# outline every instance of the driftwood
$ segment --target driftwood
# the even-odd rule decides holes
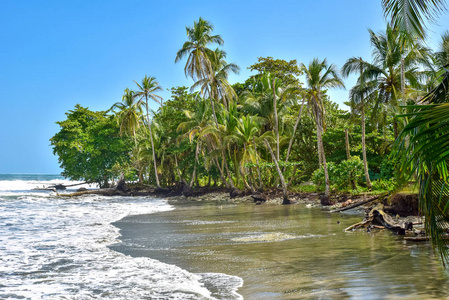
[[[58,196],[67,197],[74,197],[84,195],[93,195],[114,196],[125,196],[129,195],[129,193],[119,190],[115,188],[105,188],[101,189],[89,190],[80,191],[68,194],[61,194]]]
[[[330,211],[332,213],[340,212],[344,211],[369,203],[378,199],[384,195],[379,195],[372,197],[368,199],[355,203],[342,208]]]
[[[404,240],[411,241],[420,242],[424,241],[428,241],[431,239],[427,236],[418,236],[416,237],[404,237]],[[449,240],[449,236],[447,235],[442,238],[445,240]]]
[[[425,236],[420,236],[418,237],[404,237],[404,240],[411,241],[420,242],[425,241],[429,241],[429,237]]]
[[[368,214],[364,221],[352,225],[345,229],[345,231],[356,230],[354,229],[364,228],[368,227],[372,225],[380,225],[401,235],[405,234],[405,229],[398,223],[389,215],[383,211],[383,204],[379,204],[373,208]]]

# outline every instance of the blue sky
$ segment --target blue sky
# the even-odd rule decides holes
[[[257,61],[257,57],[269,56],[288,60],[295,59],[306,64],[315,57],[324,58],[340,67],[351,56],[360,56],[369,61],[371,51],[367,27],[379,32],[385,28],[380,1],[365,0],[267,1],[43,1],[25,1],[3,0],[0,12],[0,98],[0,173],[60,173],[57,158],[53,156],[49,140],[60,128],[54,122],[66,119],[64,114],[78,103],[94,110],[105,110],[121,99],[124,88],[135,88],[134,80],[139,81],[144,75],[155,76],[165,90],[174,86],[192,86],[192,81],[186,78],[183,70],[185,61],[174,63],[176,53],[186,39],[184,26],[191,26],[200,16],[214,24],[216,34],[220,34],[225,41],[224,48],[228,54],[227,61],[238,64],[241,68],[240,75],[231,75],[230,82],[243,81],[252,74],[246,68]],[[449,14],[439,17],[439,25],[431,25],[429,46],[435,47],[442,32],[449,28]],[[331,99],[340,104],[347,99],[348,91],[330,91]],[[350,78],[345,81],[348,90],[354,84],[354,79]],[[165,99],[171,95],[165,91],[161,94]]]

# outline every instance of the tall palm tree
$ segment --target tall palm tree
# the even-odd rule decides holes
[[[260,117],[263,121],[265,131],[269,131],[272,130],[276,136],[276,157],[279,161],[280,155],[280,126],[283,117],[287,111],[287,107],[293,104],[300,89],[298,85],[294,84],[286,86],[279,79],[274,77],[270,74],[263,74],[255,79],[254,90],[245,92],[241,95],[241,99],[243,102],[243,111]]]
[[[356,85],[350,91],[350,98],[351,106],[358,109],[361,114],[362,144],[362,152],[364,168],[365,178],[367,186],[371,189],[371,183],[368,171],[368,164],[366,155],[365,126],[365,117],[366,99],[374,99],[373,94],[376,88],[376,80],[366,81],[364,77],[364,67],[365,63],[362,58],[353,57],[353,58],[348,59],[342,68],[342,73],[344,77],[348,77],[350,73],[359,73],[359,77]]]
[[[212,35],[213,25],[200,17],[198,21],[195,21],[193,27],[186,27],[186,31],[188,40],[183,45],[181,49],[176,53],[175,64],[186,56],[188,56],[186,64],[184,69],[186,77],[191,77],[195,82],[203,79],[210,78],[214,72],[212,63],[215,59],[215,52],[207,47],[211,44],[215,44],[222,45],[224,42],[220,35]],[[210,97],[212,111],[216,125],[218,128],[218,123],[216,115],[214,102],[212,97]]]
[[[391,26],[387,25],[386,33],[375,33],[369,29],[370,39],[373,49],[373,64],[358,58],[354,58],[349,61],[346,68],[346,73],[358,72],[364,82],[377,81],[379,97],[375,105],[375,112],[379,112],[379,107],[383,105],[390,105],[394,109],[406,104],[404,87],[406,78],[408,84],[407,88],[421,88],[420,82],[419,69],[421,63],[427,62],[428,56],[428,50],[419,43],[414,41]],[[394,137],[398,137],[398,124],[395,118],[393,122]]]
[[[155,150],[154,145],[153,136],[149,114],[149,105],[148,101],[151,99],[161,105],[162,105],[162,97],[154,93],[162,91],[162,87],[159,84],[154,77],[149,77],[145,75],[140,84],[138,82],[134,81],[137,85],[139,89],[135,94],[136,97],[140,97],[139,101],[143,105],[145,105],[146,111],[146,119],[149,130],[150,139],[151,141],[153,161],[155,175],[157,187],[160,188],[160,184],[157,169],[157,164]],[[142,101],[145,100],[145,102]]]
[[[226,52],[217,48],[214,52],[214,56],[210,57],[211,61],[212,71],[207,77],[199,80],[192,86],[192,90],[200,86],[203,95],[207,96],[215,100],[221,100],[225,108],[229,111],[229,107],[232,100],[238,98],[234,90],[231,85],[228,81],[228,77],[231,72],[235,74],[239,74],[240,68],[236,64],[232,63],[228,64],[225,60],[226,56]]]
[[[309,101],[313,111],[317,128],[317,139],[319,160],[324,169],[325,179],[325,195],[329,196],[330,189],[329,176],[324,150],[322,135],[324,127],[324,115],[325,113],[323,99],[323,90],[330,88],[343,88],[345,87],[342,80],[339,76],[336,66],[331,63],[329,66],[326,59],[320,61],[317,57],[310,62],[308,66],[301,64],[301,68],[306,76],[306,83],[309,89],[308,93]]]

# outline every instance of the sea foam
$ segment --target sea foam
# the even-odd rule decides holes
[[[132,198],[92,196],[64,199],[47,193],[37,194],[23,191],[25,186],[30,186],[36,182],[17,183],[21,190],[2,189],[6,184],[0,180],[0,279],[0,298],[61,299],[201,299],[242,299],[235,291],[243,284],[240,278],[223,274],[194,274],[173,265],[166,264],[150,258],[134,258],[111,250],[106,246],[119,241],[119,231],[111,223],[129,215],[155,213],[174,209],[166,200],[141,197]]]

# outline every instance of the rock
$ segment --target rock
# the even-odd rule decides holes
[[[244,194],[244,192],[237,188],[233,188],[230,192],[230,195],[231,199],[238,197]]]
[[[57,184],[53,187],[57,190],[66,190],[66,187],[62,184]]]
[[[321,205],[326,206],[328,206],[333,205],[333,204],[329,196],[323,195],[321,196],[320,197],[320,201]]]
[[[121,173],[120,178],[117,184],[116,189],[120,191],[124,191],[124,193],[128,189],[126,184],[125,181],[124,175],[125,174]]]
[[[255,193],[250,196],[255,200],[253,201],[257,203],[255,204],[260,204],[267,201],[267,196],[265,194],[259,193]]]
[[[82,187],[78,189],[77,188],[77,192],[87,191],[87,189],[83,187]]]
[[[385,206],[385,211],[389,213],[394,215],[398,215],[402,217],[407,216],[415,216],[419,215],[419,211],[418,194],[403,194],[399,193],[394,195],[390,198],[389,203],[383,203],[389,206]]]

